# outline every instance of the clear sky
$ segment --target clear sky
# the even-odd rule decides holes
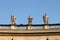
[[[43,18],[42,17],[46,12],[49,17],[49,23],[60,23],[60,0],[0,0],[0,24],[10,24],[11,22],[10,21],[10,17],[12,14],[16,16],[17,24],[27,24],[28,22],[28,18],[27,20],[28,16],[32,16],[33,18],[33,24],[42,24],[43,22]]]

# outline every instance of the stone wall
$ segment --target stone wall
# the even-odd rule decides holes
[[[0,36],[0,40],[60,40],[60,36]]]
[[[0,40],[60,40],[60,29],[48,29],[44,30],[46,29],[42,30],[11,30],[3,29],[5,30],[0,29]]]

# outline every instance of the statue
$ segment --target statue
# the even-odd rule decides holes
[[[33,19],[30,15],[28,18],[28,24],[32,24],[32,21]]]
[[[16,24],[16,17],[15,16],[11,16],[11,22],[12,24]]]
[[[44,24],[48,24],[48,17],[46,13],[43,17]]]

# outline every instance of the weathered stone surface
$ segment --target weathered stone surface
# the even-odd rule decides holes
[[[0,40],[48,40],[46,39],[51,40],[60,40],[60,29],[50,29],[38,30],[18,30],[14,29],[12,30],[4,29],[0,29]]]
[[[60,40],[60,36],[0,36],[0,40],[13,40],[11,39],[16,40],[47,40],[47,38],[50,40]]]

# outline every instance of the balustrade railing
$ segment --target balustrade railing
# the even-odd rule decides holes
[[[44,25],[46,24],[32,24],[31,27],[31,29],[44,29]],[[29,25],[28,24],[22,25],[18,24],[20,25],[15,24],[17,25],[12,25],[15,26],[15,29],[27,29]],[[7,25],[9,24],[0,24],[0,29],[11,29],[11,24]],[[50,29],[55,28],[60,28],[60,24],[48,24],[48,28]]]

